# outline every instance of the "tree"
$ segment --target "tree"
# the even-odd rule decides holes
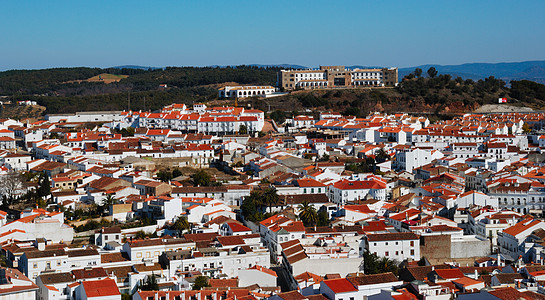
[[[436,67],[430,67],[427,71],[428,76],[431,78],[435,78],[437,76],[438,72],[435,68]]]
[[[195,185],[200,186],[209,186],[211,177],[207,172],[203,170],[199,170],[198,172],[193,175],[193,181]]]
[[[252,191],[251,191],[249,196],[247,196],[243,199],[240,209],[241,207],[241,212],[243,217],[248,220],[252,221],[256,221],[255,217],[258,211],[257,210],[257,206],[260,205],[261,194],[258,190],[254,190]]]
[[[173,170],[172,173],[172,178],[176,178],[183,175],[181,171],[177,168]]]
[[[202,275],[196,277],[193,286],[193,290],[200,290],[204,287],[209,287],[209,281],[207,276],[202,276]]]
[[[186,217],[184,216],[179,216],[173,225],[173,229],[177,230],[181,233],[185,230],[189,229],[190,227],[190,225]]]
[[[376,163],[381,163],[386,161],[390,159],[390,157],[382,147],[379,151],[378,149],[375,159]]]
[[[314,206],[310,205],[308,201],[304,200],[298,207],[299,211],[299,217],[303,223],[307,226],[315,226],[318,220],[318,215]]]
[[[286,119],[285,112],[280,110],[275,110],[270,114],[270,118],[272,119],[279,125],[284,123]]]
[[[159,290],[159,287],[156,278],[154,274],[153,274],[150,276],[148,275],[144,284],[141,285],[140,289],[144,291],[155,291]]]
[[[112,194],[108,194],[102,204],[99,208],[100,212],[101,210],[101,216],[105,211],[106,209],[110,210],[110,207],[117,203],[118,201]],[[112,213],[111,211],[110,213]]]
[[[398,271],[398,266],[396,262],[385,257],[380,258],[375,254],[371,254],[369,251],[365,250],[363,254],[363,270],[365,274],[376,274],[388,272],[393,272],[397,277]]]
[[[322,206],[318,211],[318,215],[317,226],[328,226],[330,225],[330,221],[329,216],[327,212],[327,208],[324,206]]]
[[[0,181],[0,192],[3,196],[3,200],[2,205],[8,205],[12,204],[13,200],[19,197],[23,194],[26,189],[26,183],[22,175],[15,171],[11,170],[5,175],[1,176]]]
[[[420,68],[416,68],[414,72],[414,75],[418,78],[420,78],[422,74],[422,69]]]
[[[43,198],[41,197],[49,196],[51,193],[51,186],[49,178],[45,173],[40,173],[38,181],[39,186],[37,190],[37,193],[38,197]]]
[[[242,124],[239,126],[239,130],[238,133],[242,135],[244,135],[248,133],[248,129],[246,125]]]
[[[165,171],[161,171],[156,174],[160,181],[161,180],[163,182],[167,182],[171,180],[173,178],[173,174],[171,172]]]
[[[147,235],[143,230],[140,230],[135,233],[135,239],[144,239],[148,237],[148,233]]]
[[[330,160],[330,156],[328,154],[324,153],[322,157],[318,159],[318,161],[325,162],[329,161]]]
[[[522,131],[525,133],[530,133],[531,131],[531,129],[529,125],[527,124],[529,123],[524,122],[522,127]]]
[[[279,199],[276,189],[270,187],[265,190],[261,196],[262,201],[259,201],[264,204],[265,204],[269,207],[269,211],[272,212],[272,206],[278,205]]]

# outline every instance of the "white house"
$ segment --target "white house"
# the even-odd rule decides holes
[[[406,259],[420,260],[420,240],[418,236],[411,232],[401,232],[397,233],[381,233],[365,235],[362,239],[360,245],[360,253],[361,255],[365,250],[380,257],[386,257],[400,262]]]
[[[348,180],[341,180],[329,186],[329,196],[330,200],[338,205],[344,205],[348,202],[360,200],[364,200],[368,197],[379,200],[386,200],[386,182],[375,177],[369,180],[358,180],[354,181]]]

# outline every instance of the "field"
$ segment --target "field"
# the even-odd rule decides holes
[[[120,80],[128,77],[128,75],[119,75],[104,73],[97,75],[83,81],[92,82],[103,82],[107,84],[110,83],[115,82],[119,82]]]

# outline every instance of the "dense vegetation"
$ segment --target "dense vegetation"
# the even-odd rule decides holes
[[[217,90],[209,85],[220,84],[226,82],[235,82],[241,84],[275,84],[278,68],[262,68],[251,66],[239,66],[235,67],[207,67],[203,68],[189,67],[168,67],[164,69],[152,69],[146,70],[138,69],[62,68],[39,70],[15,70],[0,72],[0,96],[6,96],[14,100],[34,100],[47,108],[46,113],[72,112],[86,110],[120,110],[128,108],[128,100],[130,96],[130,107],[134,110],[154,110],[173,102],[190,104],[209,100],[217,97]],[[129,77],[109,84],[101,82],[88,82],[84,80],[103,73],[129,75]],[[160,84],[166,84],[168,89],[160,89]]]
[[[39,70],[15,70],[0,72],[0,96],[5,96],[9,100],[34,100],[47,108],[46,113],[62,113],[86,110],[120,110],[128,108],[130,99],[130,108],[134,110],[155,110],[172,102],[190,104],[217,99],[217,88],[219,84],[226,83],[275,85],[279,68],[272,67],[266,68],[251,66],[238,66],[236,67],[168,67],[164,69],[70,68],[62,68]],[[510,82],[510,88],[504,81],[491,77],[475,81],[470,79],[454,78],[447,74],[438,74],[437,70],[431,68],[426,71],[419,69],[404,77],[397,88],[377,89],[354,89],[322,90],[299,92],[265,101],[261,99],[248,100],[255,108],[274,112],[270,115],[280,123],[293,114],[283,114],[287,107],[292,113],[309,109],[314,111],[333,110],[356,116],[363,116],[372,111],[399,112],[424,112],[432,114],[447,114],[472,110],[483,104],[496,104],[498,97],[507,97],[510,104],[523,105],[541,109],[545,106],[545,85],[525,80]],[[102,82],[90,82],[85,80],[103,73],[130,76],[117,82],[106,84]],[[160,88],[160,84],[166,84],[167,88]]]

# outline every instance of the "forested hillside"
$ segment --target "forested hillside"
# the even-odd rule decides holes
[[[236,67],[207,67],[203,68],[189,67],[169,67],[165,69],[151,69],[147,70],[128,68],[124,69],[110,68],[106,69],[94,68],[65,68],[38,70],[19,70],[0,72],[0,96],[6,96],[10,99],[17,100],[28,99],[37,101],[41,105],[47,107],[47,113],[71,112],[86,110],[126,109],[128,105],[129,91],[131,100],[131,109],[157,109],[166,104],[174,102],[190,104],[196,102],[206,101],[217,97],[217,90],[206,85],[234,82],[241,84],[264,84],[275,85],[278,68],[263,68],[252,66],[238,66]],[[125,75],[129,76],[117,82],[106,84],[102,82],[88,82],[84,80],[103,73]],[[159,88],[160,84],[166,84],[168,88],[164,89]]]
[[[38,70],[20,70],[0,72],[0,96],[8,100],[34,100],[47,108],[46,113],[58,113],[91,110],[118,110],[127,109],[130,96],[130,108],[134,110],[154,110],[173,102],[190,104],[198,102],[206,102],[218,99],[216,86],[226,82],[242,84],[276,85],[278,67],[238,66],[236,67],[171,67],[163,69],[108,68],[65,68]],[[433,114],[448,114],[470,111],[484,104],[497,103],[497,97],[507,97],[510,104],[541,109],[545,108],[545,86],[531,81],[523,80],[510,82],[510,87],[503,81],[492,77],[475,81],[438,73],[435,69],[431,68],[427,72],[417,69],[403,78],[397,88],[361,89],[345,89],[310,91],[297,91],[289,95],[268,100],[249,100],[254,106],[266,110],[292,111],[315,110],[334,110],[362,117],[370,111],[405,112],[423,112]],[[128,75],[128,77],[111,83],[85,81],[100,74]],[[166,84],[167,88],[160,88],[160,84]]]

